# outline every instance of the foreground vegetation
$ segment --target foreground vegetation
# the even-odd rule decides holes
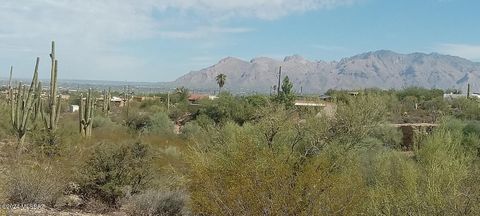
[[[73,209],[97,213],[120,211],[130,215],[480,215],[480,115],[479,102],[472,98],[443,99],[443,91],[412,88],[397,91],[363,90],[353,96],[345,91],[328,91],[334,111],[327,112],[317,108],[298,107],[293,104],[295,99],[318,101],[316,96],[294,96],[291,83],[285,78],[280,92],[273,96],[258,95],[238,96],[223,91],[216,100],[203,99],[192,105],[188,100],[188,89],[180,88],[173,94],[150,95],[151,99],[138,102],[131,100],[127,93],[89,91],[85,100],[81,93],[71,94],[70,100],[58,100],[54,90],[48,104],[56,104],[43,112],[56,119],[50,122],[24,114],[23,126],[14,123],[13,112],[20,113],[36,106],[31,100],[11,106],[17,99],[10,96],[0,99],[0,203],[13,204],[39,204],[65,211]],[[402,134],[392,123],[422,123],[436,123],[436,128],[430,132],[421,131],[416,134],[412,151],[405,151]],[[122,96],[128,104],[122,107],[95,104],[95,98],[101,97]],[[71,104],[84,104],[81,113],[70,113],[65,109]],[[23,97],[42,94],[37,82],[32,82],[32,91]],[[225,76],[218,79],[220,90],[225,83]],[[52,66],[57,64],[52,56]]]
[[[258,95],[236,96],[223,92],[217,100],[201,100],[198,105],[189,105],[182,93],[171,95],[171,108],[161,99],[130,103],[128,117],[125,108],[114,107],[108,116],[103,115],[98,107],[93,122],[92,138],[85,138],[78,131],[78,114],[62,112],[53,143],[50,138],[50,132],[38,127],[31,128],[20,152],[8,116],[9,106],[1,105],[1,203],[42,204],[59,209],[80,209],[90,212],[122,211],[132,215],[279,215],[348,215],[357,214],[380,215],[478,215],[480,211],[479,160],[480,130],[478,102],[471,99],[443,100],[441,93],[434,90],[408,89],[400,91],[367,90],[356,96],[349,96],[343,92],[330,92],[336,99],[337,108],[333,117],[311,110],[287,106],[276,97]],[[402,152],[402,133],[387,124],[406,122],[433,122],[440,123],[433,133],[420,135],[417,141],[418,147],[412,152]],[[175,123],[188,116],[178,134],[174,133]]]

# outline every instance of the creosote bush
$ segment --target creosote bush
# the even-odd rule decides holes
[[[46,170],[40,167],[25,167],[20,166],[11,170],[7,177],[3,190],[5,194],[7,202],[11,204],[42,204],[48,206],[53,207],[57,199],[61,196],[66,184],[65,179],[54,170]]]
[[[150,118],[148,126],[148,133],[152,133],[162,135],[172,135],[174,126],[172,121],[171,121],[166,113],[160,112],[152,115]]]
[[[86,162],[80,172],[80,183],[82,195],[89,199],[96,199],[114,207],[122,197],[138,193],[144,189],[150,179],[150,157],[148,147],[138,142],[133,144],[127,144],[123,143],[119,144],[105,143],[98,145],[93,154]]]
[[[123,207],[126,211],[128,215],[136,216],[137,215],[165,215],[178,216],[187,214],[186,205],[186,197],[185,192],[180,191],[162,190],[148,190],[143,193],[132,196]]]

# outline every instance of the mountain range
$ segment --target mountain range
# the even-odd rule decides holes
[[[227,78],[225,88],[231,91],[240,92],[269,92],[277,84],[279,67],[282,66],[282,78],[287,75],[292,82],[297,92],[301,90],[305,93],[322,93],[330,89],[361,89],[365,88],[398,89],[413,86],[429,88],[454,89],[466,90],[467,83],[471,84],[474,91],[480,89],[480,63],[473,62],[463,58],[435,53],[428,54],[422,53],[400,54],[386,49],[357,55],[337,61],[314,61],[308,60],[298,55],[288,56],[281,60],[265,57],[260,57],[247,61],[232,57],[224,58],[214,65],[198,71],[193,71],[179,78],[172,83],[177,86],[185,86],[192,89],[211,90],[219,89],[214,77],[223,72]]]

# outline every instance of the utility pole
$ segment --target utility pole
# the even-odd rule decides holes
[[[277,93],[278,97],[280,94],[281,79],[282,68],[281,65],[279,68],[278,77]]]

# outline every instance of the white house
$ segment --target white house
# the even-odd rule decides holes
[[[450,100],[458,98],[466,98],[467,96],[467,94],[459,94],[447,93],[449,94],[444,94],[444,99]],[[472,98],[480,99],[480,93],[471,93],[470,96]]]
[[[73,113],[74,112],[78,112],[79,110],[79,105],[70,105],[69,111]]]

